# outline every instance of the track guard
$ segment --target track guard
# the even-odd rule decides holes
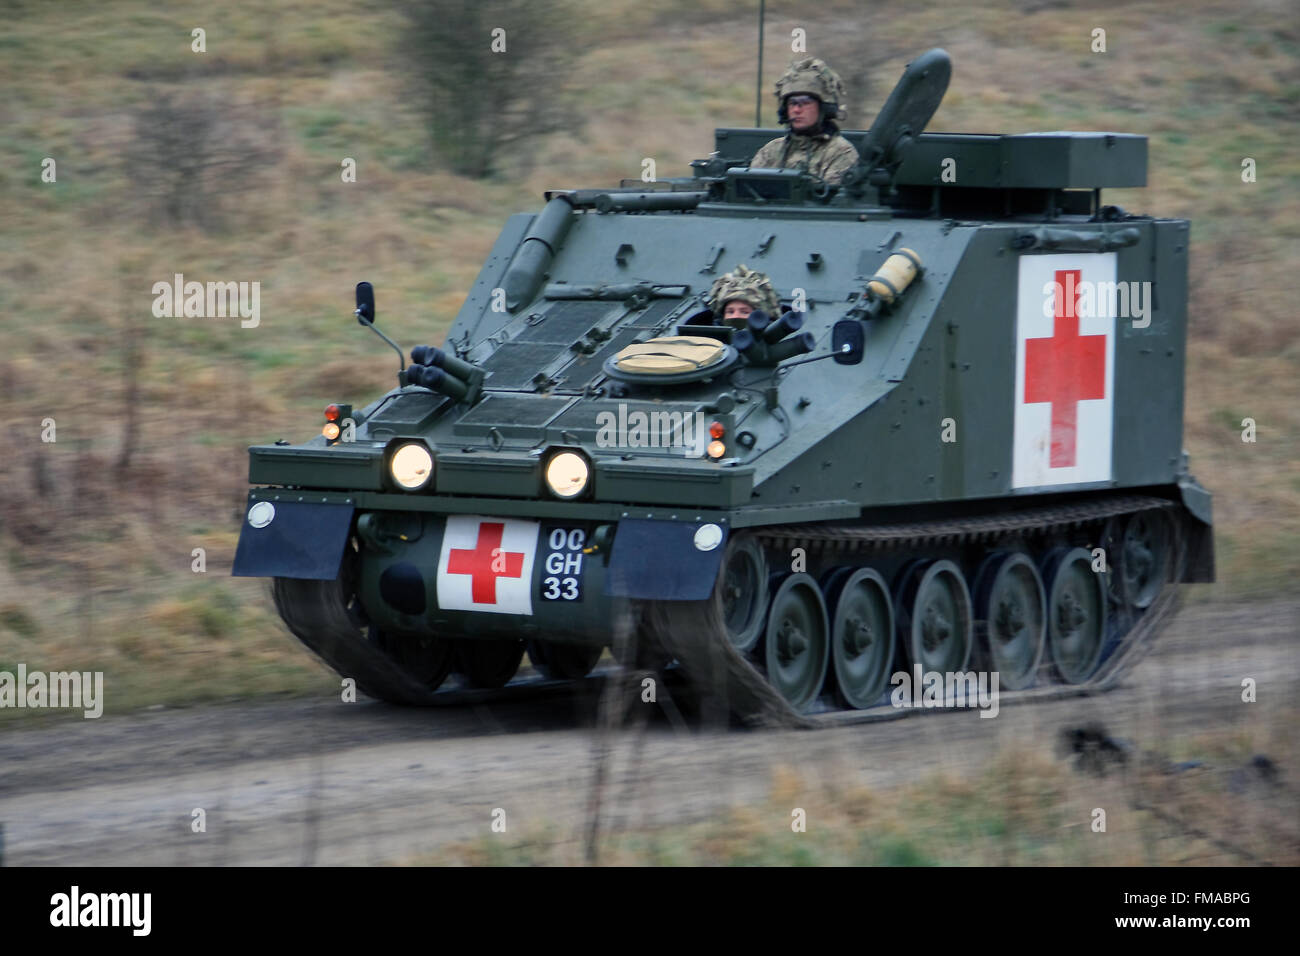
[[[259,500],[252,503],[242,526],[232,571],[232,576],[275,577],[316,580],[332,580],[337,577],[355,509],[351,504],[288,502]]]

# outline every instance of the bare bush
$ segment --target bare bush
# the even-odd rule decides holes
[[[521,172],[530,166],[537,137],[562,131],[580,131],[581,115],[570,80],[583,42],[576,29],[582,21],[566,0],[397,0],[409,24],[400,41],[417,104],[427,118],[433,149],[454,173],[481,179],[508,167]]]
[[[156,218],[170,225],[193,225],[206,230],[218,227],[231,200],[256,185],[278,158],[278,120],[248,104],[225,102],[209,91],[195,91],[184,93],[164,92],[133,114],[134,136],[126,152],[127,176]]]

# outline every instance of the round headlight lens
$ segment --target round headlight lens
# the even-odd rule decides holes
[[[433,457],[424,445],[412,442],[401,445],[391,457],[389,464],[390,474],[398,486],[407,491],[414,491],[424,487],[430,481],[433,470]]]
[[[551,492],[559,498],[568,499],[576,497],[586,489],[590,474],[589,464],[584,457],[574,452],[565,451],[554,455],[548,461],[545,471],[545,481]]]

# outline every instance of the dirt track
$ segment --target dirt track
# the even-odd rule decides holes
[[[391,861],[489,833],[494,808],[505,809],[510,830],[545,820],[576,835],[585,815],[594,754],[595,695],[567,693],[511,702],[429,710],[405,710],[370,702],[296,701],[157,711],[29,729],[0,728],[0,812],[7,865],[198,865],[365,864]],[[974,712],[926,713],[921,718],[804,732],[703,732],[697,725],[685,730],[657,716],[638,748],[633,730],[615,738],[606,806],[612,823],[647,824],[704,820],[733,804],[757,803],[768,796],[773,767],[788,767],[811,786],[829,778],[883,788],[940,768],[958,776],[976,771],[1004,746],[1052,752],[1059,729],[1100,718],[1113,733],[1141,742],[1155,734],[1175,736],[1272,720],[1300,696],[1300,603],[1185,607],[1123,687],[1104,696],[1004,707],[996,719],[979,719]],[[1240,703],[1242,677],[1257,678],[1259,703]],[[206,833],[191,832],[193,809],[206,810]],[[1283,765],[1281,773],[1295,783],[1296,771]]]

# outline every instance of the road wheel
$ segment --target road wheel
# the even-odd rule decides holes
[[[577,679],[587,676],[595,666],[602,652],[603,647],[581,644],[538,640],[534,639],[527,642],[527,653],[534,667],[545,676],[552,679]]]
[[[470,685],[477,688],[492,689],[500,688],[510,681],[519,667],[525,648],[524,643],[517,640],[462,639],[459,643],[456,669]]]
[[[1013,690],[1026,688],[1034,682],[1044,649],[1046,628],[1046,597],[1041,578],[1031,559],[1023,553],[1002,553],[989,555],[976,578],[975,609],[977,619],[986,623],[981,648],[985,657],[984,668],[998,672],[1000,685]]]
[[[729,538],[721,565],[719,594],[723,619],[729,641],[741,652],[753,650],[762,636],[768,589],[768,574],[766,562],[762,549],[753,538],[743,535],[734,535]]]
[[[874,569],[863,568],[852,571],[835,585],[830,638],[834,692],[841,705],[859,709],[872,706],[881,699],[888,682],[894,658],[894,627],[892,602],[884,579]]]
[[[1099,664],[1106,632],[1107,604],[1104,581],[1100,573],[1092,571],[1092,553],[1084,548],[1056,548],[1047,555],[1043,563],[1047,594],[1047,641],[1054,669],[1060,681],[1070,684],[1082,683],[1090,677]]]
[[[898,623],[910,665],[920,664],[922,673],[954,673],[964,670],[970,657],[973,641],[973,617],[969,591],[960,568],[951,560],[937,560],[928,563],[918,562],[912,565],[904,576],[897,607],[907,612],[899,615]]]
[[[389,656],[399,664],[407,675],[430,691],[435,690],[443,683],[456,663],[456,642],[445,639],[391,634],[387,632],[372,633],[372,639]]]
[[[817,581],[806,573],[796,573],[785,578],[774,595],[765,630],[765,657],[768,681],[795,711],[804,711],[810,706],[820,692],[828,667],[828,622],[825,604]]]

